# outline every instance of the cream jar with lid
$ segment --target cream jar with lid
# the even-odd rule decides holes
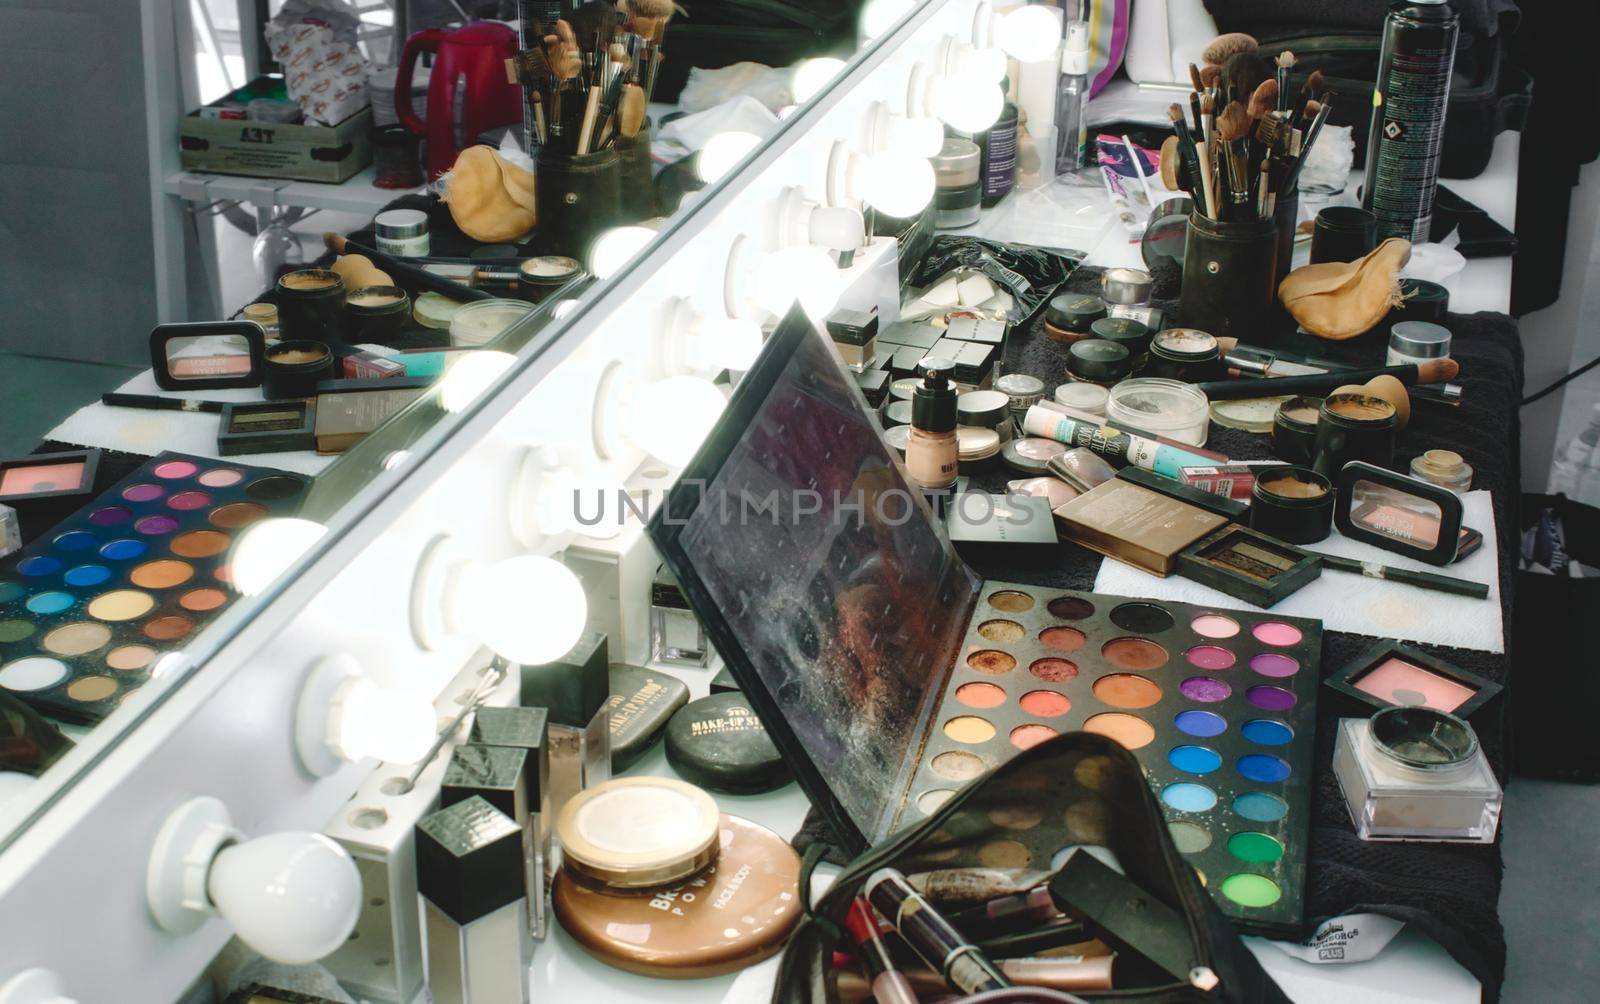
[[[939,154],[931,158],[936,178],[935,207],[935,224],[937,229],[957,229],[975,224],[980,216],[982,189],[980,178],[981,150],[970,140],[958,137],[946,138]]]
[[[1410,472],[1413,477],[1448,489],[1458,494],[1470,491],[1475,470],[1457,453],[1449,450],[1435,449],[1426,452],[1411,461]]]
[[[1390,332],[1385,366],[1420,364],[1450,356],[1452,336],[1450,331],[1439,324],[1423,321],[1405,321],[1394,324]]]
[[[393,209],[378,213],[374,220],[375,243],[379,252],[400,257],[420,257],[430,254],[429,221],[427,212],[415,209]]]

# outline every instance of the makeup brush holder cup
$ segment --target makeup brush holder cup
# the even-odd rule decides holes
[[[1279,194],[1275,206],[1274,220],[1277,231],[1277,254],[1274,289],[1286,278],[1292,268],[1294,246],[1299,215],[1299,196],[1297,188]]]
[[[541,251],[587,260],[589,249],[601,233],[625,222],[621,201],[622,181],[622,163],[616,148],[580,155],[560,154],[549,147],[541,147],[537,161],[536,194],[538,245]]]
[[[1276,288],[1279,230],[1274,219],[1222,223],[1193,213],[1189,219],[1178,313],[1183,326],[1201,329],[1219,337],[1233,337],[1259,344],[1268,326]]]
[[[621,209],[627,222],[636,223],[657,216],[651,152],[651,129],[648,120],[634,136],[618,136],[615,148],[621,162]]]

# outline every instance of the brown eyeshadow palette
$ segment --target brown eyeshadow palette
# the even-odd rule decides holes
[[[1302,914],[1322,622],[989,581],[984,584],[956,662],[940,693],[924,745],[890,831],[916,824],[963,786],[1019,752],[1061,733],[1082,730],[1112,737],[1136,754],[1166,815],[1171,835],[1227,915],[1251,930],[1280,931],[1298,927]],[[1061,829],[1043,825],[1041,818],[1015,818],[1005,824],[1014,836],[979,848],[975,866],[1050,869],[1062,848],[1029,838],[1036,828],[1043,840],[1059,842]],[[1074,819],[1069,807],[1066,828],[1083,843],[1102,843],[1093,819]]]
[[[239,532],[263,517],[293,515],[311,482],[302,475],[169,452],[159,455],[22,550],[0,562],[0,687],[52,718],[81,725],[100,721],[149,678],[156,662],[225,610],[237,596],[230,584],[228,557]]]

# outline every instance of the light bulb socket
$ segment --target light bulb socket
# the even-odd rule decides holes
[[[162,929],[172,934],[189,934],[217,913],[207,890],[211,866],[218,853],[226,847],[243,839],[242,835],[234,826],[226,805],[214,797],[202,796],[190,800],[173,811],[162,825],[152,849],[146,873],[146,898],[153,918]]]
[[[467,562],[466,556],[453,536],[442,534],[428,543],[419,559],[412,586],[410,617],[413,637],[418,646],[425,651],[438,651],[458,629],[449,610],[458,586],[458,579]]]
[[[294,737],[296,752],[302,766],[314,777],[327,776],[339,768],[347,759],[339,745],[343,714],[351,694],[365,681],[358,662],[351,656],[341,653],[324,658],[313,667],[302,684],[295,714]]]

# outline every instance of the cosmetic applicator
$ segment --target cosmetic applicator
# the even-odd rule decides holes
[[[358,253],[365,256],[392,276],[405,279],[410,285],[457,300],[479,300],[496,298],[494,293],[455,282],[427,270],[411,265],[351,240],[338,233],[329,231],[323,234],[324,245],[330,250],[338,254]]]
[[[1202,59],[1205,64],[1222,67],[1230,57],[1238,53],[1255,53],[1259,47],[1256,39],[1247,33],[1233,32],[1219,35],[1212,40],[1202,52]]]
[[[1394,376],[1403,384],[1431,384],[1451,381],[1459,374],[1460,364],[1452,358],[1440,358],[1416,364],[1360,370],[1340,371],[1302,376],[1267,378],[1246,378],[1203,382],[1193,385],[1213,401],[1304,394],[1326,394],[1343,385],[1363,383],[1379,376]]]

